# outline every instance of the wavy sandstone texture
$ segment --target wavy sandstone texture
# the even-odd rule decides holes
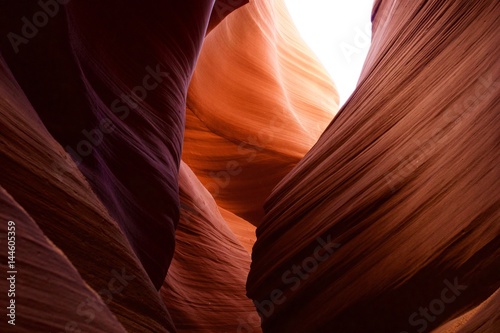
[[[498,276],[500,265],[500,177],[499,86],[500,64],[498,58],[500,41],[498,1],[409,1],[384,0],[375,2],[373,14],[373,41],[357,89],[304,159],[281,181],[266,203],[266,216],[258,228],[247,286],[248,294],[256,303],[263,318],[263,332],[410,332],[431,330],[480,304],[500,287]],[[462,331],[473,332],[473,327],[483,321],[480,332],[498,332],[499,320],[489,320],[480,311]],[[431,308],[420,313],[419,307]],[[498,307],[497,297],[492,302]]]
[[[111,1],[89,2],[74,0],[64,7],[52,2],[50,21],[18,45],[3,37],[13,31],[22,35],[19,17],[31,17],[42,9],[34,2],[2,4],[0,75],[1,149],[2,169],[0,183],[27,214],[21,216],[22,222],[35,231],[35,225],[27,222],[28,214],[48,238],[64,253],[83,279],[102,299],[109,310],[101,311],[99,302],[71,310],[92,297],[92,293],[78,285],[80,279],[68,267],[60,270],[68,278],[60,291],[67,289],[74,299],[61,301],[55,309],[69,306],[52,325],[48,321],[52,307],[41,306],[58,296],[52,292],[60,283],[56,280],[39,295],[41,304],[33,303],[32,310],[38,311],[39,324],[35,318],[20,330],[31,331],[37,326],[39,331],[84,329],[88,331],[104,330],[115,322],[117,332],[121,327],[131,332],[175,332],[174,324],[156,288],[161,287],[174,252],[174,231],[179,218],[178,174],[183,136],[185,104],[188,85],[206,32],[213,1],[145,1],[140,3]],[[240,270],[239,285],[241,304],[233,300],[232,307],[255,313],[243,293],[248,264],[248,258],[244,270]],[[96,306],[103,314],[98,319],[86,318],[86,306]],[[33,296],[32,290],[23,288],[24,282],[19,284],[18,302]],[[37,275],[38,269],[26,267],[21,256],[19,264],[27,275]],[[70,321],[77,317],[77,327],[64,327],[63,317]],[[2,215],[15,214],[2,206]],[[6,280],[2,279],[1,290],[6,290]],[[41,258],[33,258],[36,264],[41,265]],[[18,249],[26,243],[20,240]]]
[[[179,176],[181,214],[176,233],[176,250],[166,279],[161,291],[166,305],[172,315],[178,332],[236,332],[241,323],[248,325],[256,332],[260,331],[260,320],[251,302],[245,295],[245,282],[250,266],[250,255],[230,229],[220,213],[214,200],[186,164],[182,163]]]
[[[1,232],[6,235],[8,231],[15,233],[17,247],[23,249],[16,255],[16,264],[20,273],[16,282],[17,303],[16,312],[18,313],[17,322],[22,322],[21,332],[39,332],[62,331],[67,328],[78,329],[86,331],[96,328],[95,332],[126,332],[123,327],[105,305],[103,301],[85,282],[75,268],[63,254],[43,233],[38,226],[4,189],[0,187],[0,202],[1,206],[0,217],[3,221],[13,221],[9,225],[5,222],[1,224]],[[7,267],[7,261],[6,250],[0,254],[2,272],[14,270]],[[10,306],[6,297],[2,297],[1,306],[3,310]],[[78,308],[85,317],[84,322],[77,312]],[[5,324],[5,318],[2,318],[2,328]],[[53,295],[65,295],[59,298]],[[50,298],[52,302],[45,302]],[[44,308],[43,313],[39,308]],[[7,273],[7,277],[13,276]]]
[[[48,130],[79,164],[80,169],[112,217],[117,221],[157,288],[163,283],[174,249],[174,233],[179,214],[177,176],[182,146],[186,92],[205,33],[211,11],[211,2],[178,1],[160,1],[126,2],[115,0],[89,2],[76,0],[63,7],[66,15],[58,15],[16,54],[5,54],[8,64]],[[43,76],[51,76],[51,83],[47,84]],[[51,42],[51,52],[46,51]]]
[[[292,169],[312,146],[338,110],[338,96],[334,85],[317,59],[301,39],[282,0],[256,0],[241,8],[230,16],[207,36],[189,88],[186,115],[186,128],[183,155],[183,159],[193,170],[221,207],[257,225],[263,216],[262,205],[274,186]]]
[[[22,284],[37,273],[37,265],[45,266],[46,257],[41,256],[27,257],[23,243],[23,235],[42,238],[43,234],[54,243],[49,249],[59,248],[86,282],[101,298],[127,331],[153,330],[160,332],[173,331],[173,325],[169,315],[152,283],[115,220],[111,218],[107,210],[91,189],[85,178],[71,159],[49,133],[0,57],[0,116],[0,147],[2,152],[0,184],[17,203],[12,210],[2,204],[2,217],[17,212],[10,220],[19,215],[17,238],[19,292],[16,297],[18,302],[35,296],[29,289],[22,289]],[[77,313],[78,320],[75,329],[85,327],[90,319],[90,326],[98,331],[100,321],[93,321],[86,314],[88,308],[94,308],[94,304],[86,304],[87,296],[80,291],[81,296],[65,300],[68,306],[85,303]],[[45,297],[37,300],[42,303],[52,304],[63,291],[51,292],[58,285],[56,279],[43,286]],[[40,312],[39,318],[51,318],[50,307],[34,304],[34,308]],[[72,274],[65,276],[63,288],[69,289],[71,285],[76,285],[80,279],[70,280]],[[61,317],[53,324],[55,328],[64,328],[64,324]],[[40,329],[45,329],[50,322],[39,322]],[[33,331],[20,323],[20,329],[29,332]],[[65,264],[65,271],[71,270],[71,265]],[[67,319],[74,319],[76,309]],[[0,286],[5,289],[5,278]],[[3,319],[0,325],[7,325]],[[18,214],[23,208],[23,215]],[[25,265],[23,260],[30,260]],[[22,305],[17,312],[22,311]]]
[[[282,0],[84,1],[6,2],[0,5],[0,234],[2,251],[0,267],[5,273],[7,220],[16,221],[16,285],[17,331],[22,332],[257,332],[447,333],[498,332],[500,249],[499,95],[500,5],[494,0],[427,1],[375,0],[373,14],[373,43],[355,93],[337,115],[338,99],[334,84],[297,33]],[[47,12],[47,22],[26,28],[35,13]],[[0,332],[11,330],[3,311]],[[1,293],[9,289],[8,281],[2,272]],[[7,302],[2,296],[0,306],[6,310]]]

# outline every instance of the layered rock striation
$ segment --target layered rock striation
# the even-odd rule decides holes
[[[407,332],[431,330],[479,305],[500,287],[498,276],[500,234],[499,131],[499,77],[500,73],[498,19],[499,4],[495,1],[421,1],[407,2],[382,0],[374,3],[372,45],[356,90],[313,147],[293,170],[281,181],[267,201],[265,218],[257,229],[257,239],[252,254],[252,265],[247,284],[248,296],[254,299],[263,319],[263,332]],[[479,331],[494,332],[498,327],[498,318],[493,325],[491,321]]]

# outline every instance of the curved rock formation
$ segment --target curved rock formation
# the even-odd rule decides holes
[[[240,325],[248,326],[255,332],[260,332],[260,320],[251,302],[245,295],[245,283],[250,265],[250,257],[226,223],[222,217],[214,200],[186,164],[182,163],[179,176],[181,215],[176,234],[176,250],[165,282],[161,290],[166,306],[171,314],[178,332],[236,332]]]
[[[17,332],[87,331],[108,333],[107,332],[125,333],[126,331],[109,310],[99,295],[90,289],[73,266],[61,252],[43,233],[37,225],[4,189],[0,187],[0,220],[1,218],[0,231],[12,248],[12,259],[8,259],[7,252],[3,249],[0,253],[2,274],[7,271],[8,288],[2,290],[10,298],[2,297],[0,302],[2,309],[7,309],[7,321],[3,317],[0,323],[3,332],[9,331],[10,324],[21,328]],[[64,295],[64,297],[54,297],[54,295]]]
[[[123,5],[113,1],[94,3],[74,1],[63,8],[55,1],[41,6],[53,18],[26,43],[2,39],[2,52],[8,61],[0,63],[2,78],[0,88],[2,121],[1,146],[3,171],[0,182],[30,214],[43,231],[64,253],[82,276],[103,300],[89,304],[103,310],[103,317],[92,321],[85,317],[89,290],[78,291],[82,297],[68,289],[74,300],[55,304],[68,307],[55,322],[38,323],[36,318],[23,329],[47,330],[51,327],[64,329],[103,330],[114,325],[116,332],[123,328],[133,332],[151,331],[158,332],[175,331],[174,324],[153,285],[160,287],[174,251],[173,231],[178,219],[178,169],[182,139],[187,88],[204,37],[212,2],[180,3],[171,1]],[[233,312],[248,317],[255,313],[250,301],[244,295],[244,285],[249,266],[249,256],[226,226],[220,251],[214,255],[210,251],[203,263],[218,261],[227,249],[240,252],[225,259],[228,266],[237,264],[230,259],[240,258],[239,266],[226,272],[236,280],[228,283],[223,276],[205,276],[204,284],[218,279],[216,287],[230,295],[240,295],[235,301],[220,300],[229,312],[222,315],[219,322],[196,324],[203,329],[210,327],[237,327],[238,323],[223,323]],[[1,32],[18,29],[17,17],[39,17],[40,9],[35,2],[14,4],[8,8],[11,17],[2,21]],[[216,5],[212,17],[212,28],[228,13],[226,8],[222,15]],[[44,318],[52,308],[35,307],[31,311]],[[179,292],[192,290],[189,280],[175,286]],[[21,288],[19,300],[24,301],[34,291]],[[218,214],[213,222],[220,228],[224,222]],[[206,302],[205,319],[211,309],[207,292]],[[48,289],[41,295],[40,304],[47,302]],[[183,328],[181,314],[175,320]],[[172,276],[182,268],[174,265]],[[230,2],[233,9],[243,5]],[[61,149],[63,145],[75,162]],[[64,317],[71,327],[64,327]],[[1,208],[6,215],[14,213]],[[117,280],[123,283],[122,287],[116,286]],[[122,324],[115,320],[110,309]],[[25,274],[36,274],[33,269]]]
[[[53,243],[60,248],[90,287],[98,293],[126,330],[137,331],[148,329],[160,332],[174,331],[169,315],[154,287],[117,224],[109,215],[106,209],[95,195],[75,164],[49,133],[0,58],[0,129],[0,144],[2,172],[0,174],[0,183]],[[35,233],[37,229],[27,221],[20,221],[35,229],[23,232]],[[110,282],[117,280],[121,282],[122,287]],[[86,319],[84,314],[78,313],[82,321]],[[44,306],[37,309],[45,314]],[[19,270],[27,270],[30,268],[21,266]],[[51,298],[39,300],[49,303]],[[30,297],[21,293],[20,298]],[[86,299],[78,299],[78,304]],[[143,312],[137,313],[139,307]],[[18,247],[18,252],[24,251]]]
[[[2,49],[10,68],[51,135],[70,153],[84,175],[111,215],[119,224],[156,287],[160,287],[166,274],[174,249],[174,234],[179,212],[177,176],[183,138],[185,105],[187,89],[206,30],[214,1],[117,1],[87,1],[73,0],[63,7],[56,4],[58,11],[46,26],[36,28],[39,32],[26,44],[17,45],[3,39]],[[19,31],[19,16],[34,17],[41,9],[39,3],[9,5],[9,17],[2,31]]]
[[[219,206],[257,225],[263,215],[262,204],[273,188],[307,152],[333,117],[338,109],[338,96],[334,86],[321,64],[302,40],[293,24],[282,0],[256,0],[236,11],[207,36],[189,89],[183,159],[215,198]]]
[[[263,316],[263,332],[413,332],[433,329],[480,304],[500,287],[498,276],[500,250],[500,191],[499,112],[500,37],[498,21],[499,3],[494,1],[412,1],[383,0],[375,2],[373,43],[357,89],[304,159],[282,180],[266,203],[266,215],[257,232],[247,290]],[[491,325],[486,331],[493,332]]]
[[[499,95],[499,2],[493,0],[425,1],[375,0],[373,14],[373,43],[356,91],[334,119],[339,100],[333,83],[295,30],[282,0],[247,0],[123,1],[44,0],[1,3],[0,8],[0,209],[1,269],[7,272],[4,237],[15,220],[17,252],[16,329],[22,332],[82,331],[95,332],[275,332],[412,333],[417,331],[497,333],[498,328],[500,249]],[[2,294],[12,285],[6,278],[0,280]],[[0,331],[10,330],[5,315]],[[8,311],[4,296],[0,305]]]

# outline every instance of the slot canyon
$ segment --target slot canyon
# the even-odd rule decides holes
[[[284,0],[27,0],[0,2],[0,235],[2,332],[30,332],[329,333],[500,333],[500,2],[495,0],[374,0],[371,13],[371,43],[354,91],[341,105],[338,86],[301,35]]]

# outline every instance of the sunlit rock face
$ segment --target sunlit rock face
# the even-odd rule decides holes
[[[258,0],[244,6],[229,16],[207,36],[189,89],[186,114],[186,129],[184,143],[183,158],[221,207],[257,225],[263,215],[262,205],[274,186],[292,169],[317,140],[338,109],[338,97],[335,87],[322,66],[302,40],[291,20],[282,0]]]
[[[479,305],[499,288],[500,185],[499,116],[500,75],[498,14],[500,7],[498,1],[412,1],[383,0],[374,2],[372,46],[357,88],[315,145],[301,161],[279,184],[267,201],[265,218],[258,228],[247,286],[248,294],[255,302],[262,315],[264,332],[429,332]],[[479,308],[468,324],[460,323],[463,332],[494,332],[498,330],[498,319],[488,319],[491,309],[499,304],[497,296],[487,306]]]
[[[338,98],[334,85],[298,35],[282,2],[257,1],[241,8],[212,30],[206,38],[188,93],[183,159],[179,176],[181,215],[176,234],[176,252],[161,292],[178,332],[260,332],[260,320],[251,301],[245,295],[245,283],[250,264],[250,252],[255,239],[255,229],[246,219],[257,224],[262,214],[263,201],[280,179],[297,163],[319,136],[338,109]],[[292,127],[297,133],[289,132]]]

